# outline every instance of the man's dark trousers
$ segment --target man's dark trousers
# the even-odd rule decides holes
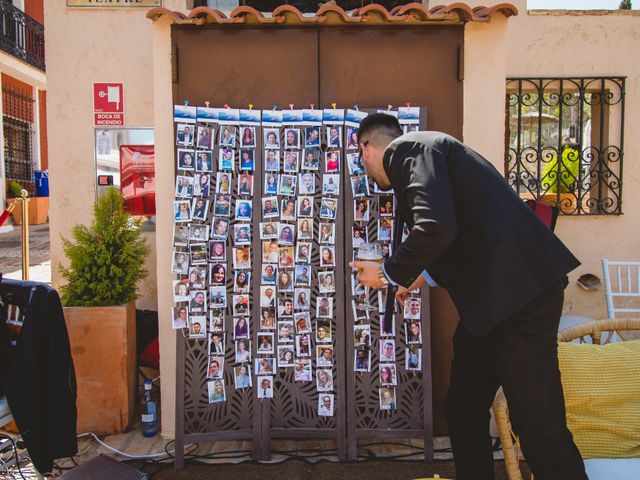
[[[566,425],[564,400],[557,357],[557,332],[564,296],[562,285],[558,282],[517,312],[496,326],[487,336],[480,338],[471,336],[460,322],[454,337],[454,354],[449,392],[446,404],[446,412],[456,467],[456,480],[490,480],[494,479],[492,447],[489,432],[489,411],[498,388],[502,384],[508,402],[511,423],[519,438],[527,462],[537,480],[588,480],[580,454]]]

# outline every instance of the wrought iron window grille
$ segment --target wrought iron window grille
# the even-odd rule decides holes
[[[507,91],[506,98],[505,177],[522,199],[533,199],[558,206],[562,215],[622,215],[622,193],[625,77],[580,77],[576,78],[509,78],[506,83]]]
[[[5,168],[7,180],[15,180],[33,194],[34,190],[34,167],[33,142],[34,130],[33,126],[34,104],[35,100],[26,92],[5,87],[2,90],[3,110],[3,125]]]

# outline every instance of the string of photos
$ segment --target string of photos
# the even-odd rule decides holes
[[[366,114],[355,108],[268,110],[199,107],[175,104],[176,172],[172,273],[177,274],[173,284],[172,326],[193,341],[201,342],[207,351],[206,384],[209,404],[224,403],[235,390],[253,389],[258,398],[274,398],[274,377],[279,369],[293,369],[293,382],[315,382],[318,394],[317,415],[328,417],[335,415],[335,391],[333,373],[335,346],[331,320],[334,314],[336,291],[336,242],[343,239],[337,236],[335,222],[341,197],[341,169],[347,167],[354,199],[353,248],[376,243],[384,258],[391,254],[395,205],[393,194],[380,191],[368,178],[358,151],[357,127]],[[378,307],[370,304],[369,290],[352,278],[352,306],[355,320],[355,371],[371,371],[371,311],[384,312],[384,291],[378,291]],[[395,329],[380,332],[380,409],[395,410],[396,360]],[[404,308],[407,370],[421,371],[420,299],[413,296]],[[398,116],[405,132],[418,129],[419,109],[409,106],[385,112]],[[379,217],[376,239],[370,238],[367,225],[372,195],[378,195]],[[254,191],[254,175],[258,164],[264,174],[263,191]],[[261,252],[252,251],[254,235],[259,235]],[[252,318],[252,302],[259,302],[259,318]],[[312,279],[318,280],[317,294],[311,289]],[[225,385],[225,371],[227,379],[233,379],[233,385]],[[225,354],[229,345],[233,350],[231,357]],[[320,251],[313,252],[314,239]],[[259,285],[259,291],[252,291],[252,285]]]

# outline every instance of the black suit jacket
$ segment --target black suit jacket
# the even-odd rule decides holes
[[[578,260],[517,195],[498,171],[480,155],[451,136],[437,132],[412,132],[399,137],[388,146],[382,162],[398,201],[398,211],[410,229],[410,234],[385,263],[385,270],[390,278],[401,285],[409,286],[425,268],[438,284],[447,289],[455,304],[466,329],[476,336],[484,336],[496,325],[518,310],[579,265]]]
[[[22,307],[27,309],[14,352],[7,387],[7,397],[10,409],[33,462],[39,472],[43,473],[52,471],[54,459],[71,456],[77,454],[76,425],[76,382],[68,335],[61,304],[57,291],[47,285],[34,282],[22,282],[2,279],[2,295],[9,294],[26,299]]]

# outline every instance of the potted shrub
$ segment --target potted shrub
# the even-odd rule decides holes
[[[48,219],[49,197],[35,197],[29,196],[29,225],[37,225],[47,223]],[[9,183],[7,205],[13,202],[14,198],[21,198],[21,192],[24,188],[22,185],[14,180]],[[12,213],[13,220],[16,225],[21,225],[22,221],[22,211],[21,204],[17,203]]]
[[[579,150],[573,145],[567,144],[563,146],[560,163],[555,152],[551,159],[542,166],[540,185],[541,189],[544,193],[541,198],[542,202],[555,205],[575,208],[577,200],[576,195],[580,166]]]
[[[137,283],[146,275],[143,264],[150,249],[140,231],[140,223],[123,210],[122,199],[118,191],[112,186],[95,204],[93,221],[90,226],[76,225],[71,232],[72,241],[62,237],[64,252],[69,261],[68,267],[60,265],[59,270],[66,283],[60,289],[78,383],[78,432],[90,431],[104,434],[124,431],[132,423],[137,389],[135,305]]]

